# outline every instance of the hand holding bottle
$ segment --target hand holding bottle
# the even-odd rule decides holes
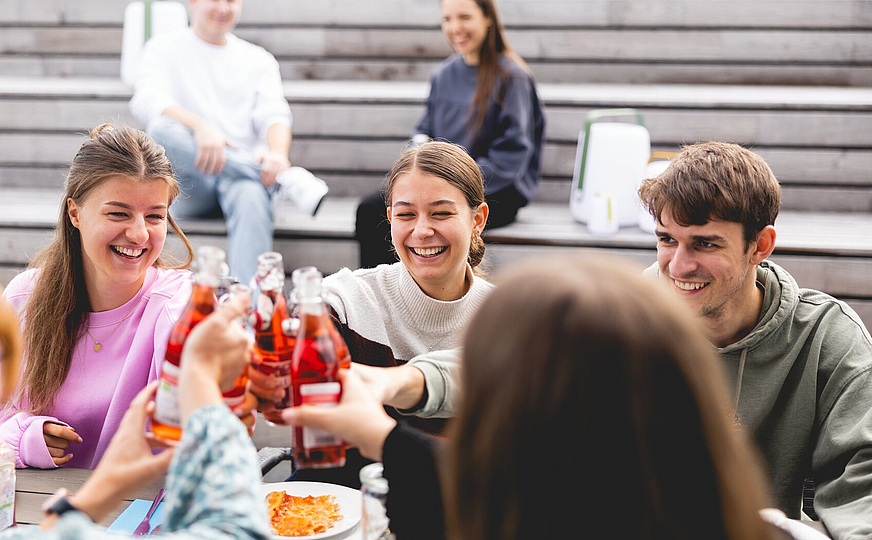
[[[233,387],[241,371],[250,360],[251,350],[251,342],[237,319],[246,312],[250,299],[245,295],[236,295],[222,305],[213,313],[192,329],[186,341],[182,354],[181,371],[179,379],[180,391],[180,411],[183,423],[189,414],[199,406],[213,400],[213,394],[218,393],[217,402],[222,399],[221,392]]]
[[[369,390],[357,371],[358,366],[354,365],[351,369],[340,369],[339,376],[344,391],[337,407],[320,407],[312,405],[303,405],[283,410],[282,417],[286,423],[299,427],[307,427],[325,430],[342,439],[352,446],[356,446],[364,457],[377,461],[381,461],[383,445],[388,435],[396,425],[396,421],[387,415],[380,401]]]

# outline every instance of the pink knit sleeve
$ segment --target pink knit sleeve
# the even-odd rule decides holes
[[[50,416],[36,416],[26,412],[18,412],[7,418],[0,426],[0,439],[9,444],[16,454],[16,468],[34,467],[46,469],[56,467],[45,442],[43,427],[46,422],[50,422],[69,427],[69,425]]]

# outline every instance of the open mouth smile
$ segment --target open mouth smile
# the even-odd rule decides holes
[[[409,249],[416,255],[420,257],[429,258],[435,257],[439,255],[447,249],[446,245],[441,247],[423,248],[416,248],[410,247]]]
[[[139,259],[147,250],[143,248],[131,249],[113,245],[109,247],[114,253],[124,258],[131,259]]]
[[[710,284],[707,282],[686,282],[680,281],[673,279],[672,281],[677,288],[684,291],[696,291],[705,288]]]

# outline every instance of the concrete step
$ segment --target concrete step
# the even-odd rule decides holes
[[[505,0],[499,5],[510,43],[526,59],[541,82],[696,83],[727,84],[814,84],[872,86],[872,49],[868,45],[872,31],[872,17],[867,0],[816,1],[796,0],[785,10],[783,1],[682,0],[639,2],[611,0]],[[285,79],[358,80],[426,80],[431,69],[451,51],[439,29],[439,6],[417,0],[349,0],[321,1],[312,6],[303,0],[277,2],[247,1],[237,34],[267,48],[278,57]],[[12,75],[117,76],[124,3],[111,0],[62,1],[44,0],[35,8],[26,0],[9,0],[0,21],[6,27],[0,38],[0,71]]]
[[[755,148],[770,164],[785,187],[785,209],[859,212],[872,210],[872,107],[872,89],[853,88],[684,85],[596,85],[542,84],[539,89],[545,103],[548,122],[542,184],[538,200],[555,203],[567,200],[575,159],[576,141],[586,113],[594,108],[635,106],[642,112],[656,150],[675,151],[682,143],[711,139],[735,141]],[[338,195],[359,196],[373,190],[396,157],[422,110],[427,83],[324,81],[287,82],[284,89],[295,113],[295,139],[291,159],[324,177]],[[126,106],[132,90],[115,79],[78,79],[2,77],[0,81],[0,186],[59,186],[64,170],[89,128],[107,120],[136,125]]]
[[[507,27],[536,26],[563,27],[585,26],[596,27],[681,27],[816,28],[839,29],[872,27],[872,12],[866,0],[791,0],[788,10],[782,0],[650,0],[644,2],[629,2],[621,0],[500,0],[499,7],[502,20]],[[242,25],[334,26],[353,25],[396,27],[421,26],[438,26],[440,13],[438,4],[415,0],[326,0],[314,3],[309,0],[246,0],[241,20]],[[7,0],[0,15],[0,24],[63,25],[120,25],[126,3],[115,0],[41,0],[38,4],[28,0]]]

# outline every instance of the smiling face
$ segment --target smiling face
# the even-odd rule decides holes
[[[192,22],[191,27],[196,35],[201,39],[215,45],[222,45],[226,43],[225,35],[234,29],[239,20],[242,7],[242,0],[190,0],[192,11]]]
[[[68,216],[72,225],[79,230],[81,240],[85,281],[92,307],[96,312],[117,307],[133,297],[141,288],[147,269],[154,264],[161,252],[166,238],[168,207],[170,200],[168,184],[163,179],[136,181],[119,176],[107,179],[92,190],[80,205],[68,198]]]
[[[422,290],[431,297],[441,300],[454,300],[463,296],[468,288],[466,280],[467,259],[473,234],[482,232],[487,216],[487,207],[484,203],[474,210],[470,208],[461,190],[441,178],[413,169],[396,178],[393,184],[391,206],[388,210],[393,244],[401,260]]]
[[[744,239],[742,225],[738,223],[712,220],[703,225],[680,226],[667,211],[663,211],[656,229],[658,239],[657,256],[661,274],[674,291],[701,317],[716,320],[732,313],[741,313],[747,311],[746,307],[756,302],[756,290],[754,284],[756,277],[755,267],[759,262],[754,246],[748,247]]]
[[[442,30],[455,52],[464,56],[467,64],[478,65],[480,51],[485,40],[492,22],[483,12],[476,2],[472,0],[442,0],[441,4],[442,12]]]

